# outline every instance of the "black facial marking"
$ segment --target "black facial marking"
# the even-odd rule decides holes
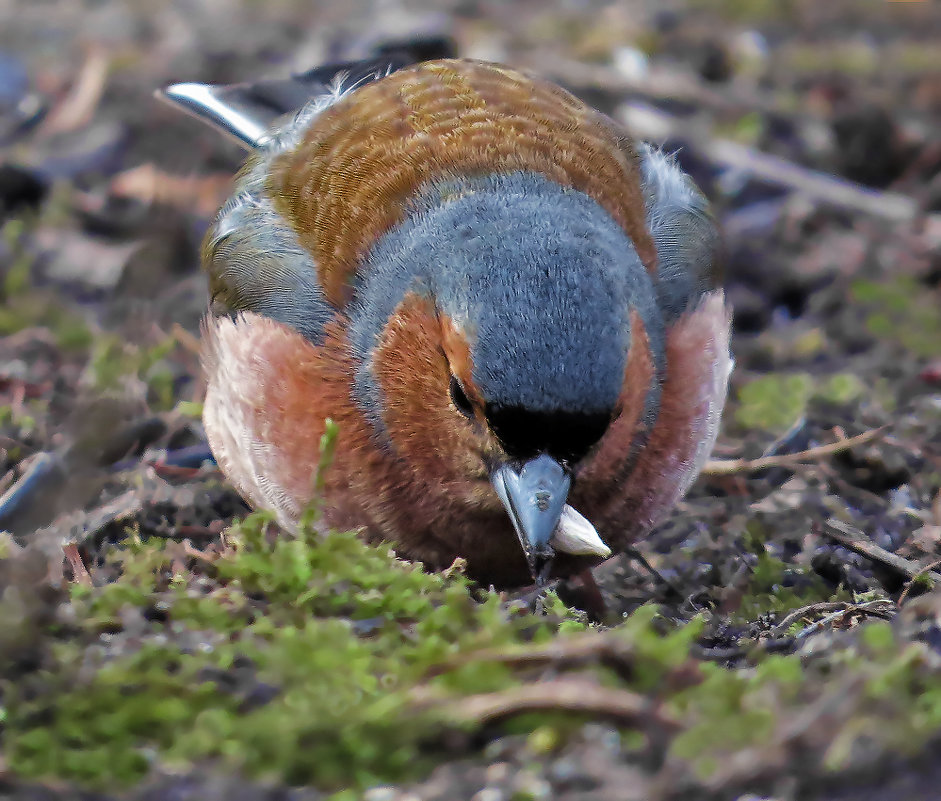
[[[561,462],[571,464],[578,463],[601,438],[611,423],[612,415],[605,413],[585,413],[562,411],[538,412],[524,408],[487,405],[486,414],[490,428],[510,456],[517,459],[528,459],[544,452]]]

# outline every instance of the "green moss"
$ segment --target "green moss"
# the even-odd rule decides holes
[[[155,767],[182,772],[209,761],[226,770],[283,784],[312,784],[326,789],[359,788],[419,775],[441,756],[444,730],[471,724],[449,713],[466,695],[510,689],[528,680],[526,662],[512,659],[514,652],[559,635],[557,618],[511,612],[494,594],[475,601],[463,577],[426,573],[347,533],[289,538],[269,530],[266,516],[255,514],[227,534],[234,548],[201,576],[181,566],[179,544],[132,539],[112,559],[121,576],[108,586],[73,589],[70,636],[59,630],[50,658],[25,679],[0,672],[5,759],[16,774],[111,787],[137,783]],[[941,728],[941,684],[921,646],[900,647],[892,628],[882,623],[864,627],[857,650],[840,650],[832,669],[807,669],[798,656],[766,656],[751,670],[738,672],[690,660],[690,647],[701,636],[703,620],[673,627],[649,604],[601,636],[612,638],[612,651],[629,655],[617,671],[606,662],[571,665],[582,676],[591,673],[600,684],[641,693],[681,725],[666,744],[667,757],[705,779],[742,748],[773,744],[798,711],[842,697],[835,738],[826,764],[842,766],[858,737],[875,735],[901,749]],[[555,751],[585,717],[549,712],[517,715],[505,728],[522,734],[534,757]],[[622,748],[650,748],[645,732],[625,729]],[[755,574],[773,583],[780,567],[769,559]],[[476,657],[505,651],[507,660]],[[568,613],[550,598],[552,613]],[[844,699],[859,696],[855,709]]]
[[[444,731],[476,726],[462,700],[473,694],[507,691],[546,674],[515,654],[554,638],[562,651],[567,630],[584,637],[584,622],[549,594],[544,617],[507,607],[496,594],[479,595],[460,574],[431,574],[395,558],[389,547],[369,547],[351,532],[316,533],[319,511],[315,504],[297,538],[276,531],[265,514],[254,514],[224,533],[229,550],[212,564],[193,559],[179,543],[131,537],[107,556],[116,578],[103,586],[73,588],[66,616],[36,610],[21,629],[48,644],[29,652],[41,665],[19,674],[16,660],[0,661],[4,759],[16,775],[114,788],[141,781],[154,769],[184,772],[204,764],[279,784],[318,786],[325,789],[360,788],[419,775],[443,755]],[[703,778],[743,747],[774,743],[787,712],[850,691],[863,700],[863,720],[843,719],[828,759],[840,765],[861,730],[898,745],[941,728],[941,681],[928,673],[922,647],[900,648],[890,627],[865,628],[858,653],[841,652],[837,670],[808,672],[798,656],[765,657],[751,672],[736,672],[691,660],[690,649],[702,634],[703,618],[675,627],[647,604],[614,629],[587,634],[609,638],[608,656],[549,665],[550,674],[575,670],[583,680],[640,694],[679,723],[679,731],[661,747]],[[523,734],[534,756],[554,750],[587,716],[551,711],[513,715],[503,730]],[[757,555],[749,603],[781,606],[791,602],[781,584],[786,568],[765,552],[758,524],[747,529],[745,546]],[[654,742],[647,731],[625,726],[622,748],[644,750]],[[322,446],[325,469],[336,430],[331,424]]]
[[[756,145],[764,134],[766,128],[764,115],[757,112],[750,112],[741,115],[727,122],[717,125],[715,131],[717,135],[748,145]]]
[[[190,401],[177,401],[174,411],[185,417],[196,420],[201,420],[203,412],[203,403]]]
[[[832,403],[843,404],[849,403],[863,396],[865,392],[865,386],[858,376],[848,373],[840,373],[832,376],[821,384],[815,392],[815,396]]]
[[[149,400],[152,406],[159,409],[171,409],[175,401],[172,372],[166,358],[177,344],[173,337],[167,337],[162,341],[147,347],[131,343],[114,335],[100,336],[94,343],[88,369],[96,389],[104,393],[119,389],[128,379],[141,380],[147,385]]]
[[[738,423],[748,428],[758,428],[771,431],[783,431],[793,424],[804,411],[813,391],[813,381],[809,375],[802,373],[793,374],[774,374],[755,379],[744,385],[739,392],[739,404],[735,416]]]
[[[589,628],[588,618],[587,614],[579,610],[568,608],[555,591],[546,591],[544,598],[543,607],[547,615],[558,620],[559,633],[568,634],[573,634],[581,632]]]
[[[707,778],[722,761],[719,757],[724,753],[730,754],[748,746],[760,746],[768,741],[774,732],[774,706],[766,695],[777,687],[766,679],[746,679],[735,673],[708,665],[705,680],[698,686],[680,695],[675,702],[678,709],[697,722],[676,737],[672,747],[673,754],[692,761],[697,773]],[[755,684],[762,686],[767,693],[752,693]]]
[[[716,14],[726,19],[754,23],[776,19],[793,13],[790,0],[691,0],[690,5],[693,9],[701,10],[710,14]]]
[[[395,558],[388,547],[370,547],[349,531],[291,538],[272,531],[267,515],[255,514],[225,534],[232,551],[211,566],[212,582],[180,568],[180,545],[131,537],[109,560],[121,576],[103,587],[76,587],[71,593],[72,617],[80,625],[72,638],[58,642],[50,663],[27,683],[0,679],[5,708],[5,756],[18,775],[72,780],[84,785],[126,785],[144,778],[155,763],[179,771],[209,759],[256,778],[324,787],[361,786],[411,776],[427,767],[442,728],[466,725],[450,716],[448,699],[512,688],[522,680],[510,663],[475,658],[475,653],[520,647],[559,635],[560,624],[578,620],[556,599],[548,598],[549,614],[542,618],[507,608],[494,593],[475,600],[464,577],[429,573]],[[663,691],[669,672],[683,663],[701,628],[701,621],[661,636],[653,607],[644,607],[613,634],[637,651],[632,686],[647,693]],[[542,732],[533,743],[549,749],[578,723],[570,716],[548,713],[517,716],[510,729]],[[417,690],[423,698],[440,699],[441,703],[418,703]],[[130,624],[138,633],[129,637],[123,633]],[[613,673],[602,680],[617,683]]]
[[[6,753],[12,767],[24,776],[57,776],[89,784],[130,783],[146,775],[153,758],[171,766],[186,766],[203,759],[217,759],[252,775],[328,787],[404,776],[422,767],[421,746],[443,722],[439,707],[423,711],[411,701],[411,692],[433,666],[455,655],[549,636],[551,625],[528,615],[508,615],[496,595],[476,603],[463,577],[424,573],[418,566],[398,561],[387,547],[370,548],[350,532],[296,538],[271,535],[265,515],[254,515],[228,533],[234,552],[216,564],[218,584],[208,594],[173,572],[175,543],[131,540],[115,560],[123,575],[105,587],[74,589],[71,602],[87,639],[63,644],[38,696],[19,695],[16,684],[7,687]],[[472,661],[435,679],[436,692],[465,694],[504,688],[515,681],[505,666]],[[161,608],[166,620],[151,623],[150,637],[130,652],[94,657],[109,650],[98,641],[103,632],[120,632],[129,613]],[[195,638],[203,647],[187,645]]]
[[[703,618],[696,618],[691,622],[663,636],[658,630],[657,609],[649,603],[639,608],[611,634],[630,644],[637,654],[631,687],[645,693],[659,692],[672,671],[678,668],[688,660],[690,646],[700,637],[704,623]]]
[[[783,616],[794,610],[812,603],[827,601],[849,601],[854,600],[847,591],[840,589],[833,593],[815,573],[802,570],[777,558],[767,550],[766,544],[770,536],[761,517],[757,516],[747,522],[743,536],[743,547],[754,556],[754,565],[747,583],[741,590],[741,598],[731,619],[738,624],[748,623],[770,613]]]
[[[913,278],[902,276],[885,281],[877,282],[860,279],[854,282],[852,288],[853,300],[865,308],[867,329],[874,337],[896,342],[917,356],[932,357],[941,354],[941,317],[938,313],[938,297],[936,292],[928,291]]]
[[[9,303],[0,309],[0,336],[5,336],[33,326],[48,328],[56,338],[57,344],[70,350],[76,350],[87,347],[91,341],[91,334],[83,318],[77,313],[63,306],[60,300],[50,293],[38,291],[24,291],[16,297],[15,303]]]
[[[736,422],[748,429],[760,429],[777,433],[785,431],[805,412],[809,402],[816,398],[835,403],[849,403],[864,395],[865,386],[857,376],[849,373],[839,373],[819,380],[806,372],[772,374],[749,381],[740,388],[738,395],[739,404],[735,414]]]
[[[790,612],[813,603],[828,601],[847,600],[848,593],[841,591],[831,593],[822,580],[812,574],[801,574],[792,567],[765,553],[758,557],[758,561],[750,580],[743,592],[740,604],[731,619],[739,623],[747,623],[770,613],[782,617]],[[801,577],[801,582],[794,582],[797,586],[787,586],[787,579]]]
[[[28,226],[26,222],[17,218],[13,218],[6,221],[0,230],[0,236],[10,254],[10,261],[5,271],[2,288],[4,299],[9,300],[22,295],[30,285],[34,258],[24,244]]]

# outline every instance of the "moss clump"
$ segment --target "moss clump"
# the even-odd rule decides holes
[[[542,618],[506,606],[497,595],[476,593],[460,573],[430,574],[397,559],[389,546],[369,547],[352,532],[319,533],[317,507],[308,514],[297,538],[279,534],[266,514],[255,514],[223,534],[224,551],[215,559],[175,542],[130,538],[108,553],[106,571],[112,579],[100,587],[75,586],[68,600],[55,591],[31,606],[22,604],[24,584],[42,586],[48,568],[39,550],[10,551],[0,561],[0,599],[6,627],[15,634],[0,661],[0,730],[6,763],[19,776],[70,780],[84,786],[121,787],[142,780],[156,770],[186,772],[204,765],[281,784],[358,788],[419,774],[443,754],[441,734],[490,722],[493,699],[506,699],[510,730],[532,736],[543,750],[554,748],[589,712],[580,706],[512,706],[512,696],[520,685],[569,673],[589,686],[648,698],[666,717],[628,715],[621,747],[625,758],[647,752],[653,740],[683,774],[705,779],[738,748],[778,742],[793,711],[847,692],[860,702],[829,721],[833,744],[826,757],[842,766],[859,730],[870,736],[870,719],[880,740],[898,748],[941,728],[941,681],[928,671],[923,648],[901,649],[884,626],[867,630],[860,651],[839,651],[840,670],[806,671],[798,656],[768,658],[747,674],[699,664],[689,654],[704,625],[699,619],[664,634],[665,621],[648,605],[608,632],[585,631],[585,622],[550,595]],[[760,547],[760,530],[747,530],[757,558],[755,603],[784,604],[780,565]],[[313,478],[318,487],[329,461],[336,430],[330,425],[321,445],[322,460]],[[647,737],[667,725],[671,736]]]
[[[154,408],[169,409],[175,404],[174,375],[167,358],[176,346],[176,341],[172,336],[147,347],[134,344],[112,335],[102,335],[94,341],[88,369],[94,389],[104,393],[119,390],[129,382],[143,382],[147,387],[149,401]]]
[[[809,374],[799,372],[767,375],[744,384],[739,391],[739,405],[735,413],[736,422],[748,429],[759,429],[780,433],[792,425],[806,410],[809,402],[815,398],[834,403],[849,403],[862,396],[865,388],[861,380],[855,375],[848,373],[837,373],[825,379],[817,379]]]
[[[745,551],[752,555],[752,569],[747,583],[741,590],[741,598],[731,618],[736,624],[746,624],[770,614],[781,616],[812,603],[828,601],[851,601],[853,596],[842,588],[833,593],[821,578],[809,570],[803,570],[774,556],[766,545],[770,535],[760,517],[756,517],[748,521],[743,532],[742,545]]]
[[[256,514],[226,534],[233,548],[202,577],[181,568],[177,543],[132,541],[115,556],[120,578],[102,588],[75,588],[72,617],[81,622],[81,636],[56,646],[50,666],[27,682],[6,682],[5,751],[11,767],[23,776],[56,776],[89,784],[130,783],[144,776],[154,760],[179,768],[212,758],[252,775],[327,786],[401,777],[421,767],[421,745],[441,729],[441,711],[418,711],[410,693],[433,666],[456,654],[548,637],[553,627],[531,616],[508,614],[494,595],[475,602],[463,577],[432,574],[396,559],[388,547],[367,547],[352,532],[290,538],[270,533],[265,516]],[[442,692],[473,693],[505,687],[514,680],[501,665],[481,664],[448,672],[433,681]],[[145,630],[140,642],[126,631],[136,626]]]
[[[852,286],[853,301],[867,308],[866,324],[868,331],[877,338],[897,342],[916,355],[929,358],[941,354],[941,317],[938,313],[938,302],[936,294],[929,292],[913,278],[904,276],[881,282],[858,280]]]
[[[736,421],[747,429],[758,428],[771,431],[781,431],[787,429],[803,412],[813,392],[813,380],[809,375],[802,373],[794,374],[773,374],[750,381],[739,390],[739,405],[735,414]]]
[[[789,3],[778,0],[693,0],[690,5],[694,9],[714,14],[726,19],[754,23],[776,19],[788,12]]]
[[[797,656],[768,656],[752,671],[731,671],[709,664],[702,665],[704,681],[675,695],[671,705],[686,720],[686,727],[671,742],[668,758],[674,769],[687,764],[706,783],[747,749],[751,760],[786,749],[819,754],[819,760],[804,763],[808,775],[852,768],[869,769],[873,755],[887,752],[912,756],[941,731],[941,682],[934,657],[926,646],[901,640],[889,624],[878,622],[862,626],[858,639],[824,658],[816,658],[806,663]]]
[[[651,606],[642,607],[616,629],[574,633],[570,652],[557,618],[512,611],[493,594],[477,600],[461,575],[428,574],[396,559],[388,547],[368,547],[350,532],[287,538],[271,530],[264,515],[255,515],[224,535],[231,547],[220,559],[206,563],[175,542],[131,540],[108,561],[116,580],[100,588],[76,588],[55,616],[49,603],[30,617],[29,631],[44,637],[45,647],[20,650],[25,657],[0,663],[0,728],[7,765],[19,776],[73,781],[86,786],[126,787],[156,770],[184,772],[210,763],[225,771],[280,783],[355,788],[416,776],[444,754],[442,733],[479,724],[462,701],[477,693],[507,693],[528,682],[569,677],[648,698],[675,726],[667,738],[649,740],[644,719],[626,721],[621,747],[626,758],[643,758],[656,741],[669,770],[685,781],[705,782],[743,748],[771,746],[792,735],[794,717],[816,707],[839,710],[814,727],[799,729],[826,742],[797,744],[822,757],[810,770],[845,767],[859,736],[903,750],[941,729],[941,682],[924,646],[902,644],[887,625],[866,627],[857,645],[806,665],[798,655],[766,657],[748,671],[734,671],[693,660],[689,651],[703,630],[701,619],[663,634],[666,623]],[[555,750],[585,716],[547,709],[516,714],[507,730],[525,734],[536,751]],[[587,660],[585,642],[594,643],[596,658]],[[552,612],[572,617],[551,598]]]

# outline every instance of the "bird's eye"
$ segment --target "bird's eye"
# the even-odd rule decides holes
[[[449,390],[451,400],[455,407],[464,415],[469,418],[474,417],[474,410],[471,403],[456,377],[452,376],[450,380]]]

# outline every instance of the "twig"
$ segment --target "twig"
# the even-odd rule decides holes
[[[741,86],[727,93],[704,83],[690,73],[660,68],[654,69],[640,78],[633,79],[607,67],[554,60],[540,65],[542,73],[553,73],[577,92],[602,90],[622,102],[618,115],[636,137],[658,141],[674,138],[690,139],[690,147],[715,164],[743,171],[769,183],[781,186],[823,202],[899,222],[911,221],[921,212],[918,202],[905,194],[875,190],[847,180],[811,169],[729,140],[714,138],[704,129],[699,135],[690,135],[691,122],[689,118],[681,118],[657,108],[653,103],[678,100],[724,114],[758,110],[765,114],[786,114],[793,119],[794,113],[772,98],[756,93],[743,94]],[[802,121],[806,125],[821,125],[821,120],[805,114]]]
[[[39,452],[29,457],[29,463],[23,471],[19,479],[0,496],[0,529],[10,526],[19,510],[27,506],[32,499],[54,478],[54,474],[62,472],[62,461],[58,454],[47,452]]]
[[[908,581],[899,597],[897,604],[900,608],[905,603],[913,587],[926,575],[937,568],[941,566],[941,558],[926,566]]]
[[[584,678],[561,678],[458,699],[433,696],[420,691],[413,694],[414,700],[423,705],[430,702],[441,706],[448,716],[463,722],[478,725],[523,713],[538,711],[583,714],[598,718],[604,718],[628,725],[640,725],[646,722],[670,731],[679,729],[679,722],[652,704],[645,696],[625,690],[604,687]]]
[[[669,589],[673,594],[679,598],[684,596],[683,588],[675,584],[664,576],[654,567],[650,563],[644,555],[635,546],[629,546],[623,550],[625,554],[630,559],[638,563],[658,582]]]
[[[887,566],[910,579],[914,579],[919,576],[926,575],[936,582],[941,582],[941,575],[929,567],[925,568],[912,561],[885,550],[874,543],[861,530],[830,517],[824,524],[825,535],[857,553]]]
[[[791,454],[779,454],[750,459],[709,460],[701,471],[703,475],[719,476],[760,471],[767,468],[784,467],[810,462],[840,453],[876,439],[884,432],[886,427],[880,427],[846,439]]]
[[[630,97],[657,102],[679,102],[726,116],[759,111],[765,114],[784,115],[808,124],[815,123],[820,125],[824,122],[812,114],[795,115],[794,111],[772,95],[753,90],[737,84],[728,89],[703,81],[693,72],[657,63],[642,75],[632,77],[612,67],[598,64],[590,64],[568,59],[560,59],[556,52],[549,58],[535,58],[530,61],[538,73],[553,77],[576,95],[602,92],[612,101],[623,100]]]
[[[41,129],[41,137],[47,137],[75,130],[86,124],[90,120],[102,97],[106,86],[111,57],[101,48],[95,47],[89,51],[68,94],[50,114]]]
[[[857,605],[850,605],[846,608],[832,613],[816,621],[801,631],[796,635],[797,639],[803,639],[818,631],[841,617],[851,614],[862,614],[886,619],[890,619],[894,616],[878,607],[894,607],[893,603],[886,599],[878,599]]]
[[[93,586],[93,581],[83,561],[76,542],[68,542],[63,547],[64,555],[72,570],[73,578],[77,583],[87,586]]]
[[[31,537],[37,538],[45,534],[53,535],[58,542],[63,542],[64,555],[72,567],[74,574],[78,579],[81,560],[78,554],[78,548],[93,542],[96,537],[107,525],[130,517],[140,512],[145,506],[140,490],[134,489],[127,491],[106,504],[90,511],[74,511],[57,516],[50,525],[36,531]]]
[[[88,511],[71,512],[60,516],[45,530],[64,532],[66,538],[81,546],[92,542],[109,525],[129,519],[156,503],[169,502],[182,507],[193,503],[193,490],[186,487],[174,487],[158,479],[146,479],[144,486],[128,490],[105,504]]]
[[[201,350],[200,339],[181,326],[178,322],[174,322],[170,332],[176,342],[187,351],[193,355],[200,356]]]
[[[190,176],[176,176],[160,170],[151,164],[144,164],[127,170],[114,176],[109,187],[110,193],[117,197],[134,199],[148,205],[159,205],[193,211],[202,216],[210,216],[218,207],[230,189],[231,175],[215,174],[202,177]]]
[[[0,497],[1,499],[14,483],[16,473],[15,469],[9,469],[0,479]]]
[[[809,615],[820,613],[827,613],[837,611],[845,611],[847,607],[852,605],[848,602],[818,602],[800,608],[791,612],[778,624],[771,631],[771,635],[776,637],[786,634],[791,625]]]
[[[791,653],[797,644],[793,636],[787,636],[770,639],[749,641],[740,645],[725,647],[709,647],[693,644],[690,649],[690,656],[703,661],[728,662],[758,654]]]
[[[220,554],[203,551],[196,548],[189,539],[184,539],[182,543],[184,553],[191,557],[211,564],[218,560]]]
[[[702,136],[690,135],[690,120],[684,120],[643,103],[630,102],[622,105],[617,115],[631,133],[639,138],[657,141],[682,138],[690,141],[690,146],[695,152],[716,165],[741,171],[767,183],[773,184],[828,204],[896,222],[910,222],[920,215],[920,205],[912,198],[898,193],[875,190],[847,180],[811,169],[732,141],[714,138],[704,132]]]
[[[524,666],[583,662],[605,658],[614,659],[624,662],[634,654],[633,648],[627,641],[601,633],[587,633],[581,635],[557,638],[545,644],[531,645],[509,649],[503,648],[487,649],[468,653],[435,665],[426,676],[432,676],[453,670],[470,662],[477,663],[482,662],[499,663],[507,665]]]

